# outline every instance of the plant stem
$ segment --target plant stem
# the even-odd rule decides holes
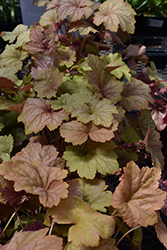
[[[120,226],[117,231],[114,237],[114,239],[115,239],[122,227],[123,223],[123,221],[122,221]]]
[[[123,238],[131,232],[138,228],[140,228],[140,225],[139,225],[135,227],[126,232],[119,240],[116,244],[115,246],[117,247],[117,246],[123,239]]]
[[[50,227],[49,234],[47,235],[51,235],[53,228],[53,227],[55,223],[52,219],[52,223]]]
[[[9,225],[12,220],[16,214],[18,210],[19,210],[22,205],[22,203],[11,216],[5,227],[0,235],[0,239],[2,237]]]

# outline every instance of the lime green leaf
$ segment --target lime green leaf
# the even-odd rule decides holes
[[[22,69],[23,61],[25,58],[29,56],[28,52],[17,48],[15,44],[10,44],[12,45],[6,45],[5,49],[0,56],[0,67],[6,66],[10,68],[11,67],[15,67],[17,70],[18,71]]]
[[[77,247],[75,246],[71,243],[68,245],[67,250],[118,250],[118,248],[114,246],[115,244],[115,239],[114,239],[110,237],[107,239],[100,239],[99,244],[97,247],[87,247],[81,244]]]
[[[80,75],[77,75],[72,78],[74,79],[69,79],[69,78],[62,83],[59,87],[59,89],[62,94],[69,93],[69,94],[80,93],[85,95],[89,97],[91,97],[93,93],[93,87],[90,86],[87,82],[84,77]]]
[[[147,108],[148,106],[148,102],[153,103],[154,103],[154,101],[150,94],[151,91],[147,84],[146,84],[141,81],[134,78],[132,78],[131,81],[124,84],[124,88],[121,94],[122,94],[122,99],[120,102],[120,103],[126,110],[130,111],[134,109],[138,109],[138,110]]]
[[[60,96],[62,97],[58,97],[58,99],[50,102],[51,107],[55,110],[58,110],[62,108],[68,113],[70,113],[78,106],[84,103],[86,103],[90,102],[90,101],[89,97],[83,94],[77,93],[75,93],[71,95],[67,93],[62,95]]]
[[[67,113],[63,110],[57,111],[57,112],[52,109],[51,108],[48,100],[33,98],[28,98],[25,102],[23,109],[21,113],[18,118],[19,123],[21,121],[24,123],[25,127],[25,133],[27,134],[31,134],[32,132],[36,133],[43,129],[46,125],[50,130],[53,130],[57,128],[61,124],[63,120],[67,120],[69,118],[68,117]]]
[[[11,66],[9,71],[9,67],[4,67],[0,68],[0,75],[3,77],[5,77],[13,81],[13,82],[17,81],[18,77],[17,79],[17,76],[14,74],[18,72],[18,69],[17,68],[12,66],[12,68]]]
[[[83,200],[89,204],[94,210],[98,210],[104,212],[106,212],[106,208],[104,207],[109,207],[111,203],[111,198],[112,194],[110,191],[106,191],[106,190],[108,186],[106,184],[105,186],[105,181],[97,179],[92,180],[92,181],[84,179],[81,179],[80,181],[81,187],[82,192],[83,190]]]
[[[151,155],[153,164],[155,167],[159,167],[163,168],[164,164],[164,157],[161,150],[163,145],[162,146],[162,142],[160,140],[160,134],[156,131],[154,129],[150,128],[146,136],[146,149]]]
[[[131,127],[125,127],[122,133],[121,134],[121,139],[126,142],[129,143],[135,142],[138,143],[142,138],[142,136],[140,132],[136,129],[130,126]]]
[[[67,162],[67,166],[69,167],[71,172],[77,171],[80,177],[84,177],[88,179],[92,179],[95,177],[96,171],[104,175],[108,174],[106,173],[113,174],[114,172],[119,170],[117,159],[117,156],[113,150],[115,147],[115,145],[113,141],[102,143],[97,143],[89,141],[87,141],[84,145],[83,147],[79,146],[67,146],[66,150],[63,157]]]
[[[20,34],[19,35],[17,38],[16,44],[16,48],[21,47],[24,49],[26,49],[26,45],[30,40],[29,36],[30,34],[30,30],[28,30]]]
[[[4,161],[9,161],[10,159],[10,154],[13,148],[13,138],[11,134],[7,135],[9,136],[4,135],[6,136],[0,136],[0,158]]]
[[[140,228],[136,228],[138,229],[134,230],[133,237],[132,235],[131,241],[133,245],[138,246],[141,248],[141,246],[143,238],[142,229]]]
[[[31,231],[17,232],[17,230],[9,243],[4,246],[3,245],[3,250],[8,250],[13,249],[11,250],[24,249],[28,249],[39,250],[37,249],[43,250],[48,249],[52,250],[56,248],[57,250],[61,250],[63,249],[62,244],[63,246],[63,242],[62,238],[58,237],[54,235],[46,235],[48,231],[48,228],[44,228],[36,231]]]
[[[155,129],[155,123],[150,114],[150,111],[146,109],[145,109],[141,111],[139,123],[140,128],[143,134],[146,135],[146,134],[148,130],[149,125],[151,128]]]
[[[101,100],[97,99],[94,99],[89,105],[85,104],[79,106],[76,110],[72,111],[72,117],[77,117],[77,120],[83,122],[83,123],[87,123],[91,121],[96,125],[101,125],[105,127],[109,127],[112,123],[113,115],[111,114],[117,114],[118,112],[115,106],[113,105],[111,105],[111,101],[106,99]]]
[[[124,169],[124,174],[122,179],[120,183],[117,187],[111,198],[111,205],[115,208],[119,209],[123,209],[122,211],[123,221],[127,223],[132,228],[139,225],[146,227],[149,225],[154,225],[157,221],[157,215],[156,211],[160,209],[164,205],[164,201],[166,197],[166,193],[158,188],[159,184],[158,180],[160,179],[161,175],[161,169],[153,167],[154,168],[144,167],[141,169],[132,161],[127,164],[127,165]]]
[[[69,32],[76,32],[78,30],[80,35],[86,35],[90,33],[90,32],[94,33],[98,32],[97,30],[92,27],[94,26],[92,26],[88,23],[82,20],[77,20],[76,22],[72,22],[70,23]]]
[[[34,81],[33,86],[34,84],[34,88],[38,93],[38,97],[42,97],[41,98],[45,97],[50,98],[56,94],[58,87],[61,83],[63,78],[63,73],[59,73],[59,70],[56,68],[52,66],[50,66],[49,69],[43,68],[45,69],[37,70],[35,72]]]
[[[123,31],[127,31],[129,33],[134,33],[134,28],[135,28],[134,24],[135,22],[134,15],[136,14],[134,10],[132,9],[131,5],[126,2],[125,2],[122,0],[111,0],[113,1],[108,0],[99,6],[99,11],[95,13],[94,22],[97,26],[98,26],[103,23],[105,27],[111,31],[117,32],[119,25]]]
[[[43,26],[51,25],[51,24],[59,22],[59,20],[57,14],[57,9],[55,8],[50,10],[49,10],[44,13],[40,18],[40,19],[39,23]]]
[[[57,49],[57,54],[59,55],[61,59],[60,66],[66,65],[65,66],[68,68],[72,66],[76,60],[76,52],[71,50],[69,47],[61,46]]]
[[[17,25],[15,29],[11,32],[7,31],[9,32],[6,31],[5,33],[4,30],[1,34],[2,37],[4,41],[9,41],[9,43],[15,42],[14,41],[16,38],[18,36],[22,33],[26,31],[27,31],[28,27],[28,26],[22,24],[18,24],[20,25]]]
[[[130,82],[131,77],[130,70],[124,62],[122,61],[122,57],[120,53],[116,53],[114,54],[110,53],[107,57],[101,56],[101,57],[107,64],[107,69],[112,72],[110,73],[113,74],[116,78],[121,79],[124,75]],[[116,66],[119,67],[115,69],[112,67],[114,67]]]
[[[100,96],[105,97],[109,99],[114,103],[120,100],[121,98],[120,92],[121,93],[123,89],[123,83],[115,79],[108,71],[106,67],[106,63],[100,58],[98,56],[90,55],[88,56],[89,62],[89,66],[90,66],[92,70],[90,71],[83,72],[83,74],[88,81],[89,84],[94,87],[97,92]]]
[[[106,239],[114,233],[115,229],[115,221],[113,217],[107,215],[101,214],[91,208],[87,203],[83,201],[79,198],[75,196],[70,196],[69,198],[62,200],[60,204],[56,207],[51,208],[47,211],[48,216],[52,216],[54,221],[61,224],[75,224],[70,227],[68,237],[68,241],[72,241],[72,244],[77,247],[81,244],[83,244],[86,246],[98,246],[100,238]]]
[[[162,78],[160,78],[156,67],[154,63],[154,62],[151,61],[150,65],[151,67],[148,66],[147,69],[149,76],[150,80],[152,80],[155,81],[153,80],[158,81],[162,81]]]

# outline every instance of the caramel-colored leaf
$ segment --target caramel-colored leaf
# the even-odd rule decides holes
[[[134,16],[136,14],[134,10],[132,9],[131,5],[127,3],[122,0],[111,0],[113,1],[108,0],[99,6],[99,11],[95,13],[94,22],[98,27],[101,23],[103,23],[105,27],[111,31],[117,32],[119,25],[123,31],[127,31],[129,33],[134,33],[134,25],[135,21]]]
[[[87,203],[83,201],[79,198],[75,196],[70,196],[69,198],[62,200],[60,204],[56,207],[54,207],[48,210],[48,215],[53,217],[54,221],[61,224],[75,224],[69,228],[68,241],[72,241],[72,244],[77,247],[81,244],[83,244],[86,246],[98,246],[100,238],[106,239],[114,233],[115,229],[115,221],[113,217],[107,215],[101,214],[91,208]]]
[[[132,78],[131,81],[128,82],[124,84],[124,88],[121,94],[122,94],[122,99],[120,102],[120,103],[126,110],[130,111],[133,109],[139,109],[137,110],[148,108],[148,102],[153,103],[154,103],[154,101],[150,94],[151,91],[147,84],[146,84],[143,82],[134,78]]]
[[[25,102],[22,112],[18,118],[19,123],[21,121],[23,122],[25,126],[25,130],[26,134],[29,134],[33,132],[36,133],[43,129],[46,125],[50,130],[53,130],[57,128],[61,124],[63,120],[67,120],[69,118],[68,117],[67,113],[63,110],[57,111],[57,112],[52,109],[49,104],[49,101],[42,99],[28,98]]]
[[[158,210],[164,205],[164,201],[166,197],[166,193],[159,189],[158,190],[159,184],[158,180],[160,179],[161,175],[161,170],[158,168],[152,168],[144,167],[140,170],[138,166],[132,161],[127,164],[127,165],[124,169],[124,174],[122,179],[120,183],[113,194],[111,198],[111,205],[115,208],[122,209],[122,213],[123,221],[127,223],[129,227],[134,227],[140,224],[142,226],[146,227],[149,225],[154,225],[157,221],[157,215],[156,210]]]
[[[28,161],[21,159],[17,155],[8,162],[4,162],[0,167],[0,174],[3,175],[6,179],[14,181],[14,187],[15,191],[20,191],[25,190],[27,193],[31,193],[35,195],[39,195],[39,200],[42,205],[46,207],[51,207],[59,203],[61,198],[66,198],[68,193],[67,188],[68,184],[62,180],[67,176],[67,171],[63,169],[53,167],[49,167],[43,164],[39,161]]]
[[[111,128],[106,128],[99,126],[98,127],[94,125],[89,124],[85,125],[77,121],[70,121],[72,122],[64,123],[60,128],[60,133],[62,137],[64,137],[66,142],[72,142],[73,145],[80,145],[87,141],[88,137],[88,136],[94,141],[99,142],[103,142],[108,141],[115,136]]]
[[[63,20],[69,16],[70,22],[74,22],[81,19],[84,15],[87,18],[91,15],[93,11],[90,7],[90,6],[94,4],[91,1],[87,0],[61,0],[57,11],[58,13],[59,20]]]
[[[147,151],[151,154],[152,160],[154,166],[157,167],[163,168],[164,166],[164,157],[161,150],[163,145],[162,146],[162,142],[160,140],[160,134],[156,131],[154,129],[150,128],[148,131],[148,134],[146,136],[146,147]]]
[[[120,92],[121,93],[123,89],[123,83],[115,79],[108,71],[105,63],[102,59],[97,56],[91,55],[88,56],[89,62],[89,66],[90,66],[92,70],[91,71],[83,72],[83,74],[88,81],[89,84],[94,87],[97,92],[100,96],[105,97],[111,100],[112,103],[114,103],[120,100],[121,98]]]
[[[59,70],[52,66],[48,69],[37,70],[35,71],[34,84],[34,88],[38,93],[38,97],[42,97],[41,98],[45,97],[50,98],[56,94],[58,86],[61,84],[63,77],[63,73],[60,73]]]
[[[78,30],[80,35],[86,35],[90,33],[90,32],[94,33],[98,32],[97,30],[93,28],[90,24],[82,20],[77,20],[79,21],[73,22],[70,23],[69,32],[74,32]]]
[[[40,19],[39,23],[43,26],[52,25],[54,23],[60,22],[59,21],[57,14],[57,9],[55,8],[53,9],[52,9],[48,11],[45,12],[40,18]]]
[[[36,231],[16,232],[10,242],[1,248],[1,249],[6,250],[20,250],[18,249],[24,250],[28,249],[39,250],[47,250],[45,249],[54,250],[62,250],[63,248],[63,242],[62,238],[52,235],[46,236],[47,232],[48,232],[48,228],[46,228]]]

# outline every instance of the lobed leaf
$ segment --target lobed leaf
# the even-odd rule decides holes
[[[115,229],[115,221],[113,217],[107,215],[101,214],[91,208],[87,203],[83,201],[79,198],[75,196],[70,196],[69,198],[62,200],[60,204],[56,207],[54,207],[48,210],[47,213],[48,216],[52,216],[53,220],[57,223],[64,224],[75,224],[70,227],[68,235],[68,241],[72,241],[72,244],[77,247],[82,244],[88,247],[89,246],[93,247],[98,246],[100,238],[106,239],[114,233]]]
[[[151,168],[145,167],[140,170],[138,166],[132,161],[125,166],[124,170],[124,174],[122,179],[120,183],[117,187],[111,198],[111,205],[115,208],[122,209],[122,213],[123,221],[127,223],[132,228],[140,224],[142,226],[146,227],[149,225],[154,225],[157,221],[157,215],[156,210],[158,210],[164,205],[164,201],[166,197],[166,193],[159,189],[158,188],[159,184],[158,180],[160,179],[161,174],[161,170],[158,168]]]
[[[56,94],[57,92],[58,87],[61,83],[63,79],[63,73],[60,73],[58,69],[52,66],[50,66],[49,69],[43,68],[45,69],[37,70],[35,72],[34,83],[33,83],[35,91],[39,92],[37,96],[42,98],[47,97],[45,98],[50,98]]]
[[[106,191],[106,190],[108,186],[106,184],[105,186],[105,181],[99,179],[95,179],[91,181],[90,180],[82,179],[80,180],[81,188],[82,192],[83,190],[83,200],[89,204],[94,210],[98,210],[102,212],[106,212],[106,208],[104,207],[108,207],[110,206],[112,193],[110,191]]]
[[[101,125],[105,127],[109,127],[112,124],[113,116],[112,114],[117,114],[118,112],[115,106],[113,105],[111,105],[111,101],[106,99],[101,100],[97,99],[94,99],[89,105],[87,104],[83,104],[78,107],[77,108],[76,110],[72,111],[72,117],[77,117],[77,120],[83,122],[83,123],[87,123],[91,121],[96,125]]]
[[[59,21],[57,14],[57,9],[55,8],[50,10],[49,10],[44,13],[40,18],[40,19],[39,23],[43,26],[52,25],[54,23],[60,22]]]
[[[59,1],[59,5],[60,4],[57,11],[58,13],[59,20],[63,20],[69,17],[70,21],[70,22],[74,22],[81,19],[84,15],[87,18],[91,15],[93,11],[90,7],[90,6],[94,4],[91,1],[87,0],[63,0]]]
[[[14,181],[14,187],[15,191],[20,191],[24,190],[28,193],[31,193],[35,195],[39,195],[39,199],[41,204],[46,207],[51,207],[59,203],[61,198],[66,198],[68,192],[67,190],[68,184],[63,181],[67,174],[67,171],[63,169],[53,167],[49,167],[37,161],[31,161],[31,162],[24,160],[20,159],[19,156],[16,156],[8,162],[1,164],[0,170],[0,174],[4,176],[6,179]]]
[[[114,134],[112,128],[106,128],[99,126],[98,127],[94,125],[90,124],[85,125],[77,121],[70,121],[72,122],[64,123],[60,128],[60,133],[63,138],[65,138],[65,139],[66,142],[70,142],[74,145],[80,145],[87,141],[88,137],[88,136],[94,141],[99,142],[103,142],[111,140],[114,136]]]
[[[9,41],[9,43],[15,42],[14,41],[16,38],[17,37],[24,32],[27,31],[28,27],[28,26],[21,24],[17,25],[16,27],[12,32],[8,31],[4,32],[4,30],[1,34],[1,38],[2,37],[4,41]]]
[[[50,235],[46,236],[47,231],[48,233],[48,228],[46,228],[36,231],[16,232],[15,233],[10,242],[1,248],[3,250],[18,250],[20,249],[25,250],[27,249],[40,250],[38,249],[43,250],[49,249],[50,250],[55,250],[55,248],[58,250],[62,250],[63,248],[63,243],[62,238],[58,237],[54,235]]]
[[[122,99],[120,102],[120,103],[126,110],[130,111],[133,109],[139,109],[137,110],[148,108],[148,102],[153,103],[154,103],[154,101],[150,94],[151,91],[147,84],[146,84],[141,81],[134,78],[132,78],[131,81],[124,84],[124,88],[121,94],[122,94]]]
[[[99,11],[95,13],[94,19],[93,22],[98,26],[103,23],[106,29],[111,30],[109,31],[117,32],[119,27],[124,31],[126,31],[129,33],[134,33],[134,25],[135,21],[134,16],[136,14],[131,5],[126,2],[125,2],[122,0],[111,0],[113,1],[108,0],[99,6]]]
[[[71,50],[69,47],[63,46],[59,46],[58,50],[57,48],[57,53],[60,57],[61,59],[60,64],[61,66],[65,65],[68,68],[72,66],[76,60],[76,52]]]
[[[143,134],[146,135],[147,132],[149,127],[150,125],[152,129],[155,129],[155,123],[151,116],[150,111],[146,109],[145,109],[141,111],[139,123],[140,128]]]
[[[75,108],[84,103],[86,103],[90,102],[90,98],[88,96],[81,93],[75,93],[71,95],[67,93],[62,95],[56,100],[52,101],[49,102],[51,106],[54,110],[58,110],[62,108],[68,113],[71,113]]]
[[[68,117],[67,113],[63,110],[58,111],[56,112],[50,107],[49,102],[48,100],[31,98],[28,98],[25,102],[23,109],[21,113],[18,118],[19,123],[21,121],[23,122],[25,126],[25,130],[26,134],[31,134],[32,132],[36,133],[43,129],[46,125],[50,130],[53,130],[57,128],[61,124],[63,120],[67,120],[69,118]]]
[[[108,71],[105,63],[102,59],[97,56],[91,55],[88,56],[89,62],[89,66],[90,66],[92,70],[90,71],[83,72],[83,74],[88,81],[89,84],[94,87],[97,92],[101,97],[105,97],[111,100],[112,103],[114,103],[120,100],[121,98],[120,92],[121,93],[123,89],[123,83],[115,79]]]
[[[79,146],[67,146],[66,150],[64,153],[63,158],[67,161],[66,165],[71,169],[69,170],[73,172],[77,170],[78,173],[81,178],[84,177],[88,179],[92,179],[95,177],[96,171],[104,175],[108,174],[106,173],[113,174],[114,172],[119,170],[117,159],[117,156],[113,150],[115,147],[115,145],[113,141],[102,143],[97,143],[89,141],[87,141],[84,145],[83,147]]]
[[[47,26],[42,28],[39,26],[32,26],[30,29],[30,43],[29,41],[26,47],[30,54],[38,53],[42,53],[49,54],[52,52],[56,51],[57,47],[57,45],[54,38],[55,36],[54,34],[51,26]]]
[[[94,33],[98,32],[97,30],[93,28],[93,26],[86,22],[82,20],[78,20],[75,22],[71,22],[70,25],[69,30],[70,34],[72,32],[76,32],[78,30],[80,35],[87,35],[91,32]]]
[[[16,71],[14,72],[17,72],[22,69],[23,64],[23,60],[29,56],[28,52],[18,48],[17,49],[15,44],[7,45],[9,44],[7,44],[4,51],[0,54],[0,67],[5,67],[3,66],[9,67],[8,70],[12,67],[12,68],[15,67]]]

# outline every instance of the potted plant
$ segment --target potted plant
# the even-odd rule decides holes
[[[165,111],[162,116],[162,110],[166,83],[159,79],[154,65],[138,75],[124,63],[121,54],[116,54],[109,53],[109,45],[103,42],[105,38],[116,39],[115,33],[119,26],[129,33],[134,33],[135,13],[129,4],[120,0],[114,1],[108,0],[102,4],[95,10],[91,1],[68,1],[64,0],[58,1],[52,0],[47,6],[47,11],[35,25],[28,30],[26,26],[21,25],[13,32],[4,32],[2,37],[9,40],[11,44],[6,46],[4,51],[0,56],[0,87],[1,91],[0,104],[1,115],[0,126],[0,156],[1,160],[0,171],[0,209],[1,228],[0,241],[3,250],[20,248],[39,249],[103,249],[119,249],[119,244],[126,238],[133,249],[141,247],[142,235],[141,227],[153,226],[161,242],[167,247],[166,238],[167,230],[160,217],[161,209],[165,205],[166,197],[166,192],[158,188],[164,162],[164,158],[161,152],[162,144],[156,128],[167,126]],[[131,46],[126,49],[125,59],[135,66],[135,60],[147,60],[142,49]],[[23,79],[18,79],[19,73],[23,66],[26,73]],[[101,38],[100,42],[95,41],[95,36],[100,33]],[[149,166],[145,166],[144,158],[148,158]],[[107,53],[99,56],[101,50]],[[160,89],[163,83],[165,88]]]

